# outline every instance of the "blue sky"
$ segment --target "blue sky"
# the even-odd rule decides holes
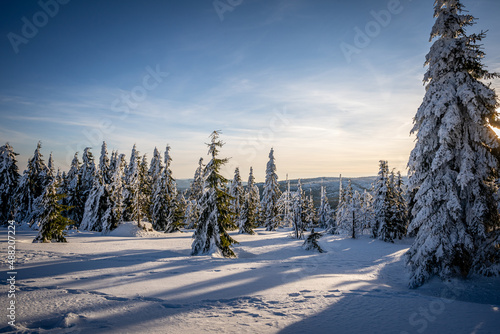
[[[53,153],[57,166],[66,171],[75,151],[81,152],[89,145],[98,156],[102,140],[106,140],[109,150],[116,149],[129,157],[133,143],[150,158],[155,145],[163,152],[167,143],[172,146],[173,172],[177,178],[191,178],[200,156],[208,159],[205,144],[212,130],[222,130],[225,143],[221,156],[232,157],[224,172],[228,177],[238,165],[245,180],[249,167],[253,165],[258,181],[263,180],[269,149],[274,146],[280,179],[322,176],[360,176],[377,174],[379,159],[389,160],[390,165],[404,171],[414,138],[409,135],[413,117],[424,95],[423,79],[425,55],[431,46],[428,40],[433,21],[433,0],[334,1],[330,0],[220,0],[216,9],[212,0],[154,1],[101,1],[61,0],[55,8],[55,0],[42,0],[52,15],[46,14],[38,1],[7,1],[0,2],[0,142],[9,142],[20,155],[19,162],[22,170],[40,139],[45,157]],[[487,56],[485,62],[492,71],[500,71],[500,2],[496,0],[464,0],[465,6],[479,21],[470,31],[490,30],[484,45]],[[355,40],[357,28],[365,33],[368,24],[368,40]],[[340,46],[358,47],[348,58]],[[390,13],[377,24],[373,13]],[[500,90],[500,80],[494,80],[493,86]],[[36,31],[30,30],[26,23],[34,25]]]

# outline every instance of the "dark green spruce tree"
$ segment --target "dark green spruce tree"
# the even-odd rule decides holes
[[[234,213],[230,210],[230,203],[231,197],[228,193],[227,186],[227,179],[220,174],[220,170],[223,165],[227,163],[227,158],[222,159],[218,158],[219,150],[224,144],[219,138],[219,132],[215,131],[210,135],[211,143],[207,144],[209,148],[208,153],[212,158],[205,168],[205,179],[203,195],[199,202],[201,212],[197,227],[193,236],[194,240],[192,244],[192,255],[196,255],[209,254],[219,252],[225,257],[236,257],[230,246],[237,242],[229,236],[227,231],[235,229]]]
[[[38,198],[38,205],[41,209],[38,219],[39,232],[33,241],[35,243],[41,242],[45,243],[52,242],[67,242],[65,235],[65,229],[72,221],[61,214],[69,208],[65,205],[61,204],[62,200],[65,195],[57,193],[58,186],[58,182],[54,179],[46,188],[42,196]]]

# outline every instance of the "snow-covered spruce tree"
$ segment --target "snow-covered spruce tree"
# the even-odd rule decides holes
[[[409,231],[418,230],[415,241],[407,254],[406,262],[411,274],[409,287],[418,287],[434,275],[444,278],[452,276],[466,276],[474,272],[488,273],[483,255],[492,249],[485,247],[489,234],[499,227],[498,211],[493,199],[496,188],[494,182],[498,177],[498,156],[499,140],[489,125],[498,125],[496,108],[498,104],[494,90],[479,81],[499,76],[487,71],[481,61],[484,54],[477,42],[484,38],[484,33],[467,35],[465,29],[475,23],[472,15],[462,15],[463,6],[459,0],[435,0],[435,21],[431,34],[431,40],[437,38],[426,58],[427,71],[423,80],[427,84],[425,97],[415,117],[412,133],[416,133],[416,143],[409,159],[409,191],[416,190]]]
[[[292,222],[294,234],[293,233],[294,238],[299,239],[303,239],[303,233],[306,228],[306,210],[307,206],[306,199],[304,193],[302,189],[301,181],[299,178],[298,182],[297,191],[293,194],[292,201],[292,212],[293,210]]]
[[[103,215],[107,208],[108,203],[106,198],[108,195],[106,187],[100,175],[96,175],[96,180],[95,178],[94,184],[87,197],[85,204],[85,208],[83,217],[79,227],[80,230],[98,231],[102,231],[103,222],[102,221]]]
[[[55,180],[56,176],[55,168],[52,152],[49,156],[48,162],[47,165],[47,179],[46,181],[47,185]]]
[[[394,187],[395,183],[394,172],[392,171],[389,175],[387,182],[386,193],[386,203],[385,219],[381,220],[377,234],[378,239],[382,240],[386,242],[393,242],[394,238],[396,238],[398,229],[399,227],[395,221],[397,206],[395,191]]]
[[[337,232],[340,234],[349,235],[354,238],[363,231],[363,226],[361,225],[362,211],[362,195],[357,191],[353,191],[351,181],[349,180],[348,186],[343,192],[343,198],[342,203],[337,212]]]
[[[55,178],[59,185],[59,189],[60,188],[62,187],[65,174],[63,171],[62,173],[59,167],[58,170],[57,170]]]
[[[142,216],[140,202],[140,172],[139,168],[141,160],[140,155],[135,144],[133,146],[129,163],[125,171],[124,180],[125,178],[124,193],[124,202],[123,221],[135,221],[139,226]]]
[[[72,188],[68,192],[68,197],[67,204],[73,208],[68,213],[70,218],[72,219],[77,226],[80,226],[85,212],[85,205],[89,195],[92,190],[97,173],[97,171],[93,155],[90,148],[88,147],[83,150],[82,163],[78,168],[78,177],[70,176],[74,179],[69,181]],[[78,164],[78,160],[73,159],[74,163]],[[73,170],[73,163],[71,168]]]
[[[109,226],[114,224],[114,222],[107,222],[108,219],[113,220],[115,219],[115,215],[110,214],[112,205],[111,194],[112,171],[105,141],[103,144],[101,150],[101,155],[99,161],[99,167],[94,179],[93,185],[86,200],[84,214],[80,225],[80,229],[94,231],[102,231],[104,226]]]
[[[108,186],[108,190],[109,196],[107,197],[108,201],[107,208],[102,221],[102,232],[108,232],[116,228],[122,220],[122,216],[124,204],[123,191],[124,185],[123,187],[124,176],[126,167],[125,154],[118,155],[117,151],[113,152],[110,164],[110,169],[112,174],[111,178],[111,182]]]
[[[408,218],[406,196],[401,175],[399,171],[396,176],[392,171],[390,178],[391,187],[392,191],[392,202],[391,211],[392,215],[391,219],[394,227],[394,231],[393,237],[396,239],[401,239],[407,234]]]
[[[349,180],[348,188],[344,189],[342,182],[342,178],[340,178],[339,189],[339,202],[337,206],[335,218],[335,222],[336,224],[334,229],[334,233],[337,234],[346,233],[344,228],[345,222],[350,214],[349,207],[351,205],[353,194],[351,184]]]
[[[64,182],[62,193],[66,194],[66,197],[63,198],[63,203],[69,208],[64,214],[78,226],[83,217],[85,206],[85,202],[83,202],[83,196],[81,196],[82,188],[81,190],[80,170],[81,164],[78,158],[78,153],[75,153],[74,157],[72,161],[70,169],[66,175]]]
[[[318,241],[322,236],[322,234],[318,232],[314,232],[314,227],[311,231],[311,232],[304,242],[302,246],[305,250],[315,250],[319,252],[320,253],[324,253],[325,251],[319,246]]]
[[[37,218],[37,224],[39,227],[39,232],[33,241],[34,243],[41,242],[66,242],[65,233],[66,226],[71,222],[71,220],[63,216],[62,212],[67,209],[67,206],[60,204],[63,196],[63,194],[58,194],[57,190],[58,184],[54,179],[44,190],[44,192],[41,196],[37,198],[38,205],[41,209],[40,213]]]
[[[8,221],[14,219],[14,199],[16,190],[19,184],[20,178],[19,170],[17,164],[16,156],[18,155],[8,143],[0,147],[0,221],[0,225],[6,225]]]
[[[320,205],[318,213],[318,223],[320,227],[326,229],[331,226],[332,216],[332,210],[328,201],[327,195],[326,192],[326,187],[322,186],[321,187],[321,196]]]
[[[292,223],[293,219],[293,214],[292,199],[293,195],[290,189],[290,180],[288,179],[288,175],[287,173],[286,182],[287,186],[287,190],[284,192],[282,194],[279,201],[279,212],[282,217],[282,223],[284,227],[290,227],[294,224]]]
[[[165,165],[164,172],[163,176],[166,202],[168,207],[168,216],[170,217],[167,221],[165,232],[170,233],[174,232],[179,231],[183,224],[183,219],[182,214],[179,214],[178,205],[177,201],[178,193],[177,187],[172,171],[170,167],[172,160],[170,153],[171,146],[167,145],[165,153],[165,157],[164,161]]]
[[[151,205],[149,209],[149,214],[151,218],[151,221],[153,221],[153,209],[154,195],[156,191],[155,187],[160,184],[158,181],[161,177],[164,166],[163,165],[162,158],[161,154],[155,146],[153,155],[148,172],[149,179],[151,184]]]
[[[371,194],[365,189],[362,195],[361,196],[361,202],[360,223],[361,229],[365,230],[366,229],[370,230],[373,225],[374,217],[373,202],[373,198]]]
[[[107,146],[105,141],[103,141],[103,143],[101,147],[101,153],[99,161],[98,173],[99,173],[102,179],[104,184],[110,184],[111,182],[112,174],[110,157],[109,159],[108,155]]]
[[[194,175],[194,178],[187,193],[187,205],[184,225],[189,229],[195,228],[199,217],[200,211],[198,205],[199,200],[203,194],[203,187],[204,183],[203,174],[204,167],[203,162],[203,158],[200,158],[199,163]]]
[[[388,162],[384,160],[380,160],[378,176],[373,186],[373,197],[374,219],[372,228],[372,237],[377,238],[384,239],[386,236],[380,237],[379,232],[382,229],[386,230],[386,227],[384,227],[388,222],[391,215],[390,208],[391,203],[389,197],[389,169]]]
[[[186,207],[184,215],[184,220],[183,225],[188,229],[190,229],[195,228],[198,217],[198,213],[197,206],[198,208],[198,203],[190,200],[186,200]]]
[[[364,226],[362,225],[363,211],[363,195],[356,190],[353,196],[350,207],[350,228],[351,236],[354,240],[358,235],[363,233]]]
[[[158,178],[161,177],[161,173],[164,167],[162,161],[161,153],[160,153],[156,147],[155,147],[153,155],[153,157],[151,161],[148,173],[151,180],[152,184],[155,184]]]
[[[192,244],[192,255],[210,254],[219,251],[225,257],[236,257],[230,246],[237,242],[229,236],[227,231],[235,228],[234,218],[234,214],[230,209],[230,200],[231,198],[227,192],[227,180],[220,173],[220,169],[229,160],[226,158],[222,159],[218,158],[219,150],[224,144],[219,138],[219,132],[215,131],[211,134],[211,143],[207,144],[209,148],[208,154],[212,157],[211,161],[206,165],[204,176],[205,182],[203,195],[200,201],[201,214],[196,230],[193,236],[194,240]]]
[[[38,142],[37,147],[32,158],[29,159],[27,168],[24,172],[16,191],[15,200],[15,219],[18,223],[37,229],[37,218],[41,208],[37,206],[37,202],[36,201],[43,193],[48,184],[47,182],[49,170],[44,161],[41,152],[41,142]]]
[[[175,226],[177,226],[177,230],[180,230],[181,227],[185,227],[184,222],[185,222],[187,206],[187,201],[185,195],[185,190],[184,192],[180,191],[177,191],[177,194],[175,203],[174,216],[173,221],[175,222]]]
[[[331,234],[338,234],[337,225],[337,221],[339,217],[343,215],[342,211],[345,209],[345,205],[343,189],[342,184],[342,175],[340,175],[339,178],[339,185],[338,200],[337,207],[332,212],[332,218],[331,223],[329,227],[327,227],[327,232]]]
[[[316,209],[314,205],[314,200],[312,194],[312,189],[310,189],[309,194],[310,195],[305,198],[305,218],[306,229],[311,228],[317,225],[317,220],[318,222],[316,211]]]
[[[152,198],[152,181],[149,175],[148,168],[148,164],[147,159],[145,154],[139,166],[139,202],[140,210],[142,217],[141,219],[148,221],[152,220],[151,216]]]
[[[279,226],[280,222],[280,218],[278,214],[278,206],[277,204],[281,194],[278,183],[278,177],[276,173],[276,168],[274,154],[274,150],[272,147],[269,156],[269,161],[267,164],[265,182],[262,196],[261,207],[263,225],[265,226],[267,231],[274,231]]]
[[[250,167],[249,176],[246,188],[246,192],[248,195],[248,201],[251,202],[251,207],[253,207],[252,212],[253,218],[250,220],[255,224],[256,224],[258,219],[260,204],[260,198],[259,189],[255,183],[255,178],[253,174],[253,169],[254,168]]]
[[[244,190],[242,184],[240,173],[238,167],[235,168],[234,176],[229,189],[229,195],[231,196],[230,205],[230,210],[235,213],[235,223],[237,227],[241,226],[241,222],[243,219],[243,208],[245,200],[245,196]]]
[[[260,202],[259,190],[255,183],[255,179],[253,173],[253,169],[251,166],[247,185],[246,190],[244,196],[244,203],[242,217],[239,227],[239,233],[254,234],[254,228],[256,227],[258,219]]]
[[[170,166],[172,159],[170,155],[170,146],[167,145],[164,158],[164,167],[160,178],[154,186],[153,205],[152,217],[153,226],[156,230],[170,233],[178,231],[184,222],[179,215],[176,215],[177,201],[177,187],[171,171]]]
[[[81,183],[81,190],[83,198],[86,199],[92,187],[97,173],[94,158],[90,148],[88,147],[84,149],[82,160],[82,164],[80,167],[79,171]]]
[[[198,166],[195,172],[193,180],[188,191],[188,199],[191,200],[199,200],[203,194],[204,181],[203,174],[204,176],[204,171],[203,158],[199,158]]]

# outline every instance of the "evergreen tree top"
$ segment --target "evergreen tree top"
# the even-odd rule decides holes
[[[250,167],[250,171],[248,181],[248,188],[250,188],[254,186],[255,182],[255,178],[253,174],[253,167]]]
[[[101,147],[101,153],[99,163],[99,168],[101,171],[109,169],[110,164],[110,160],[108,156],[107,146],[105,141],[103,141],[103,143]]]
[[[266,178],[271,177],[276,177],[277,179],[277,175],[275,174],[276,168],[274,154],[274,150],[272,147],[269,154],[269,160],[267,164],[266,173]]]
[[[53,158],[53,156],[52,151],[49,156],[48,164],[47,165],[48,169],[52,172],[55,172],[55,168]]]
[[[214,130],[210,136],[211,142],[206,144],[210,147],[209,148],[208,155],[211,155],[213,159],[219,154],[219,148],[220,148],[225,144],[223,141],[219,140],[220,134],[223,133],[219,130]],[[222,164],[226,163],[229,159],[224,159],[224,161]]]
[[[164,161],[166,170],[167,169],[169,169],[171,164],[172,159],[170,155],[170,151],[171,149],[170,145],[167,144],[165,152]]]
[[[235,170],[233,182],[234,185],[241,185],[241,178],[239,170],[239,167],[236,167]]]
[[[465,35],[465,26],[470,26],[474,24],[474,17],[470,15],[460,15],[464,11],[464,7],[459,0],[436,0],[434,8],[434,16],[436,20],[432,30],[430,40],[438,36],[450,38],[456,38]]]
[[[438,37],[427,56],[425,65],[429,66],[428,70],[424,77],[424,82],[428,82],[441,78],[451,72],[456,73],[462,72],[470,75],[475,79],[492,79],[500,76],[496,73],[490,73],[481,62],[485,55],[481,47],[477,42],[481,41],[486,35],[485,33],[466,35],[466,27],[471,26],[475,24],[475,18],[470,15],[463,15],[464,7],[459,0],[435,0],[435,15],[436,20],[430,35],[430,41]]]
[[[148,172],[150,176],[154,178],[154,179],[158,177],[163,169],[163,165],[161,157],[161,154],[157,148],[155,147],[149,170]]]

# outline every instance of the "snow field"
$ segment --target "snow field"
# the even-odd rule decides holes
[[[334,333],[496,333],[500,324],[500,280],[496,278],[478,278],[473,280],[444,282],[435,279],[417,290],[407,289],[408,276],[405,270],[403,256],[413,240],[406,240],[392,244],[364,237],[355,240],[329,234],[320,239],[320,245],[327,253],[305,251],[301,246],[303,241],[289,238],[290,229],[267,232],[259,227],[256,235],[241,235],[231,231],[231,236],[240,242],[234,249],[238,259],[225,259],[214,256],[191,256],[192,230],[170,234],[138,232],[125,224],[114,236],[90,232],[71,233],[66,244],[32,244],[36,231],[17,231],[18,302],[17,315],[18,333]],[[0,305],[7,305],[7,295],[0,293]],[[0,332],[16,332],[7,327],[5,320]],[[1,242],[2,252],[6,252],[6,242]]]

